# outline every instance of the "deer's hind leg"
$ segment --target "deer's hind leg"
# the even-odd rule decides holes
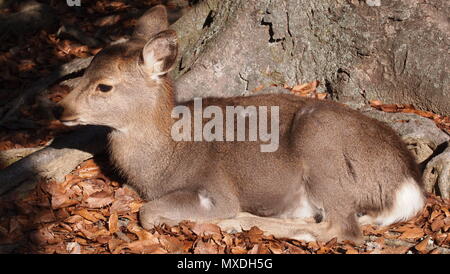
[[[164,223],[171,225],[175,225],[184,220],[188,220],[198,222],[205,222],[219,218],[230,218],[236,215],[239,211],[239,203],[236,197],[232,195],[226,195],[221,192],[212,194],[206,190],[199,190],[195,191],[187,190],[179,190],[148,202],[140,209],[139,218],[142,226],[147,229],[150,229],[157,225]]]
[[[310,219],[298,218],[288,219],[268,217],[261,217],[245,212],[241,212],[234,217],[229,219],[218,219],[211,222],[218,225],[223,231],[230,233],[239,232],[243,230],[249,230],[254,226],[255,226],[262,230],[265,234],[274,236],[278,238],[286,238],[305,241],[309,242],[318,240],[323,241],[327,241],[334,237],[328,233],[329,229],[329,223],[325,222],[317,223]]]

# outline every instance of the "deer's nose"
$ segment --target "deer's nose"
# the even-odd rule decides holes
[[[64,108],[60,105],[56,105],[52,110],[52,112],[55,118],[59,120],[60,120],[61,117],[64,111]]]

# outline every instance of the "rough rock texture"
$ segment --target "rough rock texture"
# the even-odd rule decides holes
[[[433,158],[429,161],[424,172],[423,177],[425,185],[425,190],[431,193],[438,189],[442,197],[446,199],[450,199],[450,143],[447,142],[445,151]]]
[[[386,102],[411,103],[418,107],[446,115],[450,114],[450,56],[448,50],[450,43],[450,2],[443,0],[360,1],[354,0],[325,0],[321,1],[299,0],[222,0],[205,0],[175,23],[173,28],[179,32],[182,55],[173,76],[180,77],[177,82],[179,100],[185,100],[195,96],[227,96],[252,93],[260,85],[283,84],[293,85],[318,79],[323,83],[322,87],[335,99],[345,102],[350,101],[361,103],[373,99],[380,99]]]

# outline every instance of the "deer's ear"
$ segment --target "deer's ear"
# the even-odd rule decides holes
[[[155,35],[162,31],[167,30],[169,25],[166,7],[162,5],[157,5],[146,12],[140,17],[136,25],[132,38],[142,39],[146,41]]]
[[[160,32],[149,41],[145,45],[142,52],[142,66],[145,72],[149,74],[150,76],[155,77],[165,74],[171,70],[176,60],[178,48],[176,32],[172,30],[165,30],[167,31]]]

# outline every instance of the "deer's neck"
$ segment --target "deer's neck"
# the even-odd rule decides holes
[[[171,113],[174,103],[173,95],[170,91],[161,93],[150,105],[143,102],[142,109],[136,109],[133,115],[135,118],[124,129],[114,130],[110,133],[109,138],[110,143],[109,147],[112,160],[115,164],[135,187],[142,193],[157,193],[161,187],[159,183],[164,180],[164,173],[168,170],[176,144],[170,134],[173,121],[171,117]],[[140,189],[143,187],[154,187],[156,190]]]

